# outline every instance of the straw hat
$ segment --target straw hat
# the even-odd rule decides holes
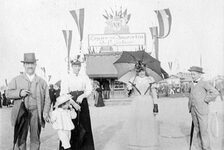
[[[72,100],[72,96],[69,94],[64,94],[60,96],[56,99],[56,102],[55,107],[57,107],[62,104],[68,102],[66,101]]]

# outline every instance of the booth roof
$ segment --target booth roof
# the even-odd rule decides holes
[[[90,54],[86,55],[87,61],[86,65],[86,69],[87,73],[90,78],[117,78],[117,71],[113,64],[120,56],[123,53],[121,52],[104,52],[106,53]]]

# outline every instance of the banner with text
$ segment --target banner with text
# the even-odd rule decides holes
[[[88,35],[88,39],[89,47],[112,46],[133,46],[142,45],[146,45],[146,37],[145,33],[135,33],[133,34],[92,34]]]

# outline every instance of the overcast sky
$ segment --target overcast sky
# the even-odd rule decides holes
[[[87,49],[87,40],[88,34],[103,34],[105,25],[105,20],[102,16],[104,9],[119,7],[127,8],[128,12],[132,14],[131,18],[128,24],[131,33],[145,32],[147,40],[147,51],[152,51],[152,44],[151,35],[149,31],[149,27],[156,24],[156,19],[153,10],[165,8],[170,8],[172,16],[172,25],[170,34],[167,38],[159,40],[159,58],[162,63],[163,68],[170,72],[167,61],[174,61],[174,71],[186,71],[191,65],[200,65],[200,54],[202,57],[202,64],[209,77],[219,74],[224,74],[224,1],[222,0],[132,0],[0,0],[0,66],[1,70],[0,77],[0,84],[3,83],[5,78],[9,80],[23,70],[23,66],[20,62],[23,58],[23,53],[28,52],[35,52],[38,59],[38,73],[40,67],[45,66],[49,74],[59,79],[66,70],[65,58],[67,53],[62,33],[63,29],[73,29],[72,54],[76,53],[79,45],[79,36],[75,22],[69,12],[69,10],[80,8],[85,8],[85,16],[84,35],[83,48]]]

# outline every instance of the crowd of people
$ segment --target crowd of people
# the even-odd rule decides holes
[[[82,63],[77,59],[71,61],[72,72],[65,78],[61,80],[61,85],[50,85],[50,88],[44,79],[35,74],[36,64],[37,60],[34,53],[25,53],[23,63],[25,72],[11,80],[5,93],[6,98],[14,100],[14,105],[12,109],[11,121],[15,131],[19,130],[18,135],[14,132],[14,148],[26,150],[26,143],[28,132],[30,132],[30,150],[40,150],[40,140],[41,128],[45,128],[45,123],[51,123],[54,129],[56,129],[60,141],[58,145],[60,150],[93,150],[95,149],[91,123],[89,107],[87,99],[94,90],[95,92],[95,106],[99,107],[104,105],[102,88],[98,81],[94,83],[94,88],[88,76],[79,73],[81,68]],[[135,65],[136,75],[131,78],[127,86],[132,103],[131,103],[129,116],[126,120],[126,126],[128,138],[127,148],[143,150],[143,149],[154,150],[159,148],[159,136],[158,127],[156,121],[156,117],[159,111],[157,100],[157,90],[168,93],[169,89],[179,92],[189,92],[189,101],[188,105],[192,118],[198,142],[198,148],[206,150],[211,150],[210,143],[208,136],[208,106],[210,102],[215,100],[219,93],[215,88],[201,78],[203,72],[202,68],[193,66],[188,70],[192,73],[193,82],[186,86],[180,86],[178,91],[175,87],[168,88],[167,86],[158,88],[153,77],[146,73],[146,65],[142,62]]]
[[[189,93],[190,91],[190,82],[186,82],[188,83],[172,84],[159,84],[157,89],[158,95],[164,96],[168,96],[179,93]]]

